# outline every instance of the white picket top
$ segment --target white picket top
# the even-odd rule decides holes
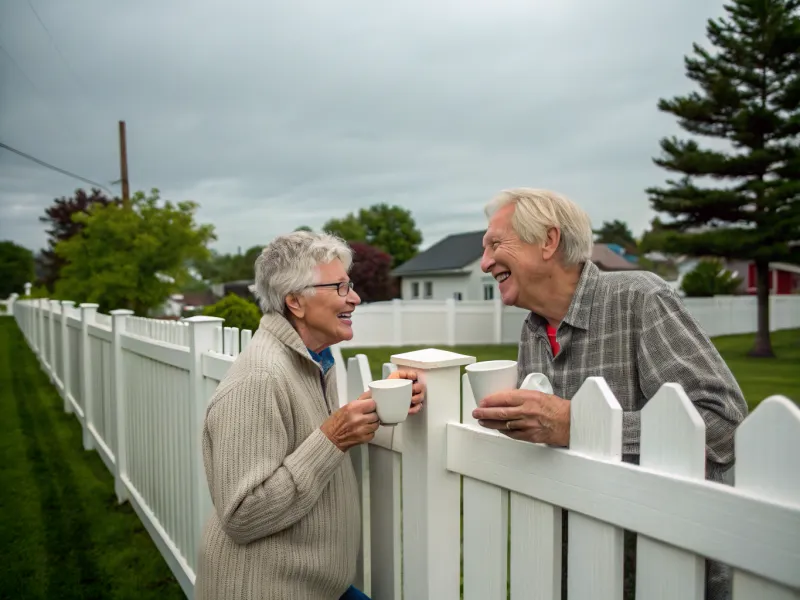
[[[431,348],[395,356],[380,368],[384,379],[400,367],[416,369],[427,387],[425,409],[396,427],[381,427],[371,444],[350,451],[359,482],[363,532],[356,584],[375,600],[409,598],[458,599],[473,598],[526,598],[560,600],[562,589],[562,514],[568,511],[568,591],[570,599],[620,600],[623,582],[622,529],[638,532],[636,598],[695,600],[703,597],[705,557],[733,566],[733,599],[797,600],[800,587],[800,408],[783,396],[770,396],[736,430],[736,487],[705,481],[705,423],[681,387],[667,382],[641,411],[639,466],[622,462],[622,410],[603,378],[589,377],[572,400],[570,449],[516,441],[477,425],[471,414],[475,404],[463,367],[475,358]],[[252,332],[223,326],[220,320],[202,316],[182,322],[152,321],[114,310],[111,316],[97,313],[95,305],[74,306],[69,302],[17,299],[13,304],[14,318],[62,397],[65,408],[82,424],[84,448],[97,452],[114,477],[119,501],[130,501],[188,597],[192,598],[199,533],[211,507],[198,444],[207,401],[252,337]],[[333,348],[340,405],[353,400],[367,389],[372,375],[366,355],[357,355],[344,362],[339,346]],[[463,498],[463,548],[460,532]]]

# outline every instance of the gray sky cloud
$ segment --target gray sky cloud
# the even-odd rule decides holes
[[[376,3],[367,0],[221,3],[208,0],[118,3],[89,0],[68,3],[31,0],[70,66],[66,64],[25,2],[3,3],[0,12],[0,82],[0,141],[108,186],[119,177],[117,119],[127,120],[131,189],[159,188],[165,198],[200,202],[199,219],[216,225],[220,251],[250,247],[303,224],[313,226],[383,200],[410,208],[423,232],[425,247],[450,233],[484,227],[481,206],[497,190],[518,185],[553,188],[569,195],[586,207],[595,225],[618,217],[640,234],[652,216],[644,189],[662,183],[667,174],[652,165],[660,137],[678,132],[674,120],[656,111],[657,100],[690,90],[682,62],[693,41],[704,43],[705,19],[721,14],[721,0],[675,0],[669,3],[629,2],[532,2],[528,0]],[[48,171],[0,149],[0,236],[36,249],[45,243],[44,229],[37,219],[54,198],[71,194],[82,183]]]

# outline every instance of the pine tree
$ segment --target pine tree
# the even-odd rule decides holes
[[[713,148],[703,148],[696,139],[665,138],[660,143],[663,155],[653,161],[662,168],[682,175],[677,181],[668,179],[666,188],[648,188],[652,209],[669,215],[675,220],[665,223],[662,248],[670,252],[753,260],[757,271],[758,322],[756,339],[751,356],[774,357],[769,334],[769,262],[800,260],[800,0],[735,0],[725,5],[726,17],[708,21],[706,32],[714,51],[693,44],[693,55],[685,58],[687,77],[698,84],[701,91],[659,102],[658,109],[676,116],[681,127],[690,134],[718,139]]]

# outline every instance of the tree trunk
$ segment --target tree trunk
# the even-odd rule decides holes
[[[768,261],[756,261],[757,301],[757,329],[754,346],[749,353],[751,357],[774,358],[775,356],[771,344],[769,322],[769,282],[770,274]]]

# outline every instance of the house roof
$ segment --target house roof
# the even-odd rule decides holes
[[[481,257],[483,252],[482,240],[486,230],[482,230],[451,235],[441,240],[423,252],[393,270],[392,275],[398,277],[426,274],[442,274],[462,271],[469,265]],[[630,270],[636,270],[641,268],[613,251],[605,244],[594,244],[592,260],[600,269],[609,271]]]
[[[399,277],[425,273],[460,271],[479,258],[483,254],[482,240],[486,230],[482,230],[451,235],[441,240],[423,252],[393,270],[391,275]]]

